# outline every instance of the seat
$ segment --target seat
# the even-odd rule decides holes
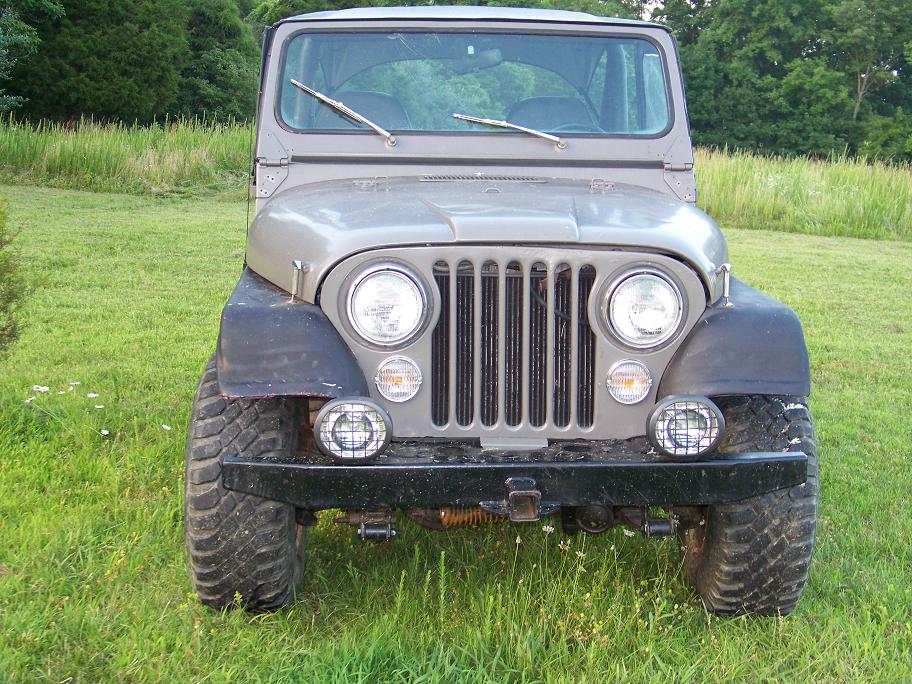
[[[598,128],[597,124],[587,106],[582,100],[573,97],[557,96],[540,96],[524,99],[514,104],[506,117],[508,122],[543,131],[549,131],[564,125],[577,124]]]
[[[411,128],[409,117],[399,100],[389,94],[370,91],[344,91],[332,94],[331,98],[339,101],[384,129],[390,130],[407,129]],[[337,112],[329,106],[320,103],[314,118],[314,128],[321,129],[335,129],[361,126],[353,120]]]

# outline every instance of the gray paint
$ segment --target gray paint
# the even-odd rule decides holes
[[[693,270],[676,260],[649,252],[576,249],[565,247],[542,248],[525,246],[483,245],[372,250],[347,259],[329,274],[322,289],[321,307],[353,353],[368,380],[371,396],[387,410],[393,420],[395,437],[446,437],[450,438],[535,436],[564,439],[623,439],[644,434],[648,414],[655,403],[658,382],[681,341],[693,327],[705,309],[705,292]],[[433,263],[440,259],[457,263],[465,256],[480,264],[485,261],[499,262],[502,271],[510,261],[530,262],[538,261],[553,267],[564,262],[575,266],[590,265],[596,269],[596,279],[589,302],[588,319],[595,333],[596,345],[594,396],[595,411],[593,426],[580,429],[572,419],[567,427],[554,426],[549,415],[544,426],[513,427],[501,422],[491,426],[482,426],[478,410],[473,425],[463,426],[453,423],[441,427],[433,426],[430,419],[431,332],[440,314],[441,302],[431,274]],[[430,285],[431,317],[423,333],[406,346],[390,350],[378,349],[368,345],[354,332],[345,312],[347,297],[354,275],[374,262],[391,260],[408,265]],[[600,294],[621,274],[640,266],[656,268],[673,275],[685,297],[686,308],[679,334],[670,344],[654,349],[633,351],[620,345],[599,322],[603,320]],[[382,361],[394,355],[403,355],[415,361],[423,371],[424,381],[416,397],[404,403],[389,402],[380,395],[372,379]],[[637,358],[649,368],[655,381],[647,397],[635,405],[621,405],[609,396],[606,381],[608,371],[617,360]]]
[[[417,178],[393,178],[385,182],[331,181],[285,191],[268,203],[252,224],[248,244],[248,263],[254,271],[286,290],[290,290],[292,276],[291,259],[302,259],[312,266],[301,282],[300,296],[307,301],[316,301],[317,289],[333,265],[345,257],[381,246],[442,245],[462,243],[535,244],[558,246],[588,246],[596,249],[637,248],[675,256],[695,269],[713,301],[722,293],[716,271],[728,258],[726,243],[716,224],[699,209],[655,191],[624,184],[593,192],[588,182],[551,179],[541,183],[476,180],[445,182],[423,182]]]
[[[647,413],[658,397],[673,392],[720,394],[719,387],[764,389],[763,378],[772,377],[773,356],[805,350],[800,325],[790,310],[767,298],[760,302],[737,282],[733,288],[734,309],[722,311],[716,304],[721,294],[720,266],[728,261],[727,245],[716,224],[695,207],[693,157],[676,48],[666,28],[569,12],[479,7],[428,7],[424,8],[367,8],[307,15],[279,22],[266,43],[256,137],[256,215],[249,233],[247,258],[250,268],[261,276],[258,287],[273,288],[269,297],[254,296],[248,312],[248,290],[240,287],[226,311],[220,338],[220,375],[238,396],[255,396],[282,374],[282,391],[267,393],[326,396],[314,384],[346,378],[386,406],[392,416],[396,436],[484,437],[617,438],[644,434]],[[366,346],[353,334],[340,308],[351,272],[378,258],[396,258],[428,276],[433,260],[454,255],[505,262],[517,256],[555,263],[593,264],[598,270],[597,290],[624,266],[651,265],[673,274],[686,294],[689,306],[678,338],[657,350],[632,352],[621,347],[597,324],[596,419],[592,428],[510,428],[506,425],[435,428],[430,423],[429,378],[416,398],[402,405],[383,401],[370,381],[383,357],[400,353],[415,359],[426,372],[430,365],[429,339],[441,304],[435,288],[430,288],[433,307],[424,333],[403,348],[385,352]],[[394,149],[373,132],[353,130],[302,132],[287,130],[276,118],[274,105],[283,43],[300,30],[363,30],[366,25],[378,29],[537,31],[646,37],[660,46],[668,68],[672,124],[665,134],[651,137],[568,135],[564,150],[528,136],[477,132],[401,133]],[[621,358],[640,358],[657,380],[645,402],[623,407],[607,397],[604,379],[610,364]],[[319,356],[321,343],[346,362],[327,361],[314,378],[294,372],[303,348],[311,361]],[[304,260],[309,268],[297,284],[303,302],[289,303],[281,293],[292,288],[292,259]],[[799,368],[779,373],[803,388],[807,374]],[[763,359],[741,365],[738,387],[726,370],[749,358]],[[462,180],[426,182],[424,174],[464,176]],[[590,321],[600,321],[598,296],[590,301]],[[535,180],[521,182],[492,176],[532,176]],[[320,325],[303,329],[299,317]]]
[[[570,11],[501,7],[475,6],[425,6],[423,7],[366,7],[332,11],[323,11],[294,16],[279,22],[362,21],[387,21],[391,19],[410,20],[460,20],[497,21],[534,21],[552,23],[586,23],[617,26],[642,26],[668,31],[663,25],[632,19],[596,16],[588,13]]]
[[[268,163],[287,163],[284,167],[259,166],[255,190],[257,214],[265,210],[279,192],[326,180],[372,176],[415,176],[425,173],[516,173],[517,168],[535,170],[536,175],[585,181],[598,178],[644,186],[690,203],[696,202],[692,151],[678,60],[673,38],[664,28],[623,20],[618,22],[576,13],[492,8],[430,8],[364,9],[307,15],[280,23],[276,28],[266,56],[257,130],[256,157]],[[668,73],[673,125],[660,137],[562,135],[568,143],[564,150],[523,134],[479,132],[397,133],[397,145],[391,149],[381,137],[370,131],[350,130],[297,132],[286,129],[277,119],[274,105],[280,84],[282,46],[292,34],[304,30],[363,30],[368,20],[372,29],[487,30],[510,32],[571,32],[586,35],[609,35],[644,37],[654,42],[664,54]]]

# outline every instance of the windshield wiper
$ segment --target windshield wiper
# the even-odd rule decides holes
[[[566,149],[566,143],[558,136],[522,126],[507,121],[476,117],[457,113],[453,113],[454,118],[477,124],[516,130],[544,139],[554,142],[559,149]]]
[[[305,85],[294,79],[290,79],[291,83],[324,104],[355,121],[367,126],[386,139],[388,145],[395,146],[397,143],[396,139],[391,133],[345,105],[340,101],[336,101],[321,93]]]

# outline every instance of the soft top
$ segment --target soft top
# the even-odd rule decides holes
[[[347,21],[414,20],[470,20],[493,21],[524,21],[529,22],[595,24],[659,28],[668,31],[667,27],[642,20],[600,16],[579,12],[560,10],[481,6],[430,6],[412,7],[369,7],[309,13],[287,18],[278,23],[295,22]]]

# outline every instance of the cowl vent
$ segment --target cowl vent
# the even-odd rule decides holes
[[[492,182],[542,183],[547,183],[546,179],[530,176],[492,175],[487,174],[439,175],[426,174],[421,176],[419,180],[422,182],[473,182],[477,181]]]

